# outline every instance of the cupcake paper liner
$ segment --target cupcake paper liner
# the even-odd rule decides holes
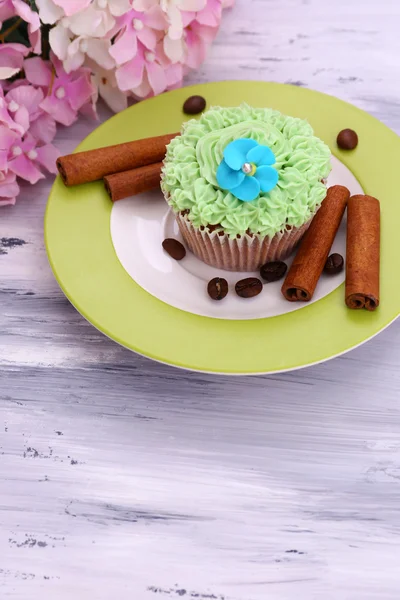
[[[231,238],[220,230],[210,232],[206,227],[198,228],[194,227],[186,214],[175,214],[175,216],[182,236],[186,244],[196,257],[211,266],[229,271],[254,271],[259,269],[264,263],[286,259],[291,253],[311,224],[312,218],[299,228],[293,227],[278,233],[271,238],[259,235],[251,235],[245,234],[236,238]]]

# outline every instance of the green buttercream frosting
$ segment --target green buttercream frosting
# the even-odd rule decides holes
[[[204,113],[199,120],[190,120],[183,125],[182,134],[170,142],[163,167],[162,188],[174,212],[189,210],[188,217],[195,227],[219,224],[230,236],[243,235],[246,231],[271,237],[288,225],[299,227],[309,220],[326,195],[326,186],[320,181],[327,177],[331,169],[330,160],[330,148],[314,135],[311,126],[304,120],[286,116],[272,109],[256,108],[244,104],[235,108],[215,107]],[[219,188],[216,179],[216,171],[223,158],[223,150],[230,142],[240,138],[250,138],[256,140],[259,144],[269,146],[276,157],[274,168],[279,172],[278,184],[269,193],[262,193],[253,202],[242,202],[230,193]]]

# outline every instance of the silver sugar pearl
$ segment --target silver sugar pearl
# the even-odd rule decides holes
[[[246,174],[250,174],[252,171],[252,165],[249,163],[244,163],[242,167],[242,171]]]

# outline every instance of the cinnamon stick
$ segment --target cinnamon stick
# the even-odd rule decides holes
[[[347,188],[338,185],[329,188],[327,194],[303,239],[289,271],[286,277],[281,290],[285,298],[290,301],[302,301],[306,302],[311,300],[330,251],[333,242],[343,216],[350,193]]]
[[[162,162],[152,164],[122,172],[109,175],[104,177],[104,182],[106,190],[113,202],[156,188],[160,185]]]
[[[64,184],[68,186],[91,182],[103,178],[104,176],[159,162],[165,158],[166,146],[179,133],[173,133],[160,136],[153,137],[68,155],[58,158],[57,167]]]
[[[348,204],[347,227],[346,270],[345,303],[350,309],[359,309],[364,308],[370,311],[375,310],[379,304],[380,229],[380,203],[376,198],[365,195],[357,195],[350,198]]]

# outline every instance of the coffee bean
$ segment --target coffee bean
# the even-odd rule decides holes
[[[246,278],[237,282],[235,286],[235,290],[238,296],[245,298],[250,298],[256,296],[261,292],[263,288],[263,284],[259,279],[254,277],[249,277],[251,278]]]
[[[274,262],[270,262],[263,265],[260,270],[260,274],[263,279],[268,283],[274,282],[279,280],[284,277],[287,270],[287,266],[284,262],[280,261],[276,261]]]
[[[177,260],[181,260],[185,257],[186,253],[185,247],[178,240],[171,238],[167,238],[161,243],[164,249],[173,259]]]
[[[203,112],[206,106],[206,101],[203,97],[198,95],[195,95],[188,98],[185,102],[183,106],[183,113],[191,115],[195,115]]]
[[[221,300],[227,296],[228,292],[228,283],[226,279],[217,277],[209,281],[207,288],[208,293],[210,297],[214,300]]]
[[[325,264],[324,268],[324,272],[330,275],[334,275],[342,271],[344,266],[344,260],[341,255],[337,253],[332,253],[328,258]]]
[[[346,150],[353,150],[358,144],[358,137],[356,132],[350,129],[345,129],[340,131],[337,137],[337,144],[339,148]]]

